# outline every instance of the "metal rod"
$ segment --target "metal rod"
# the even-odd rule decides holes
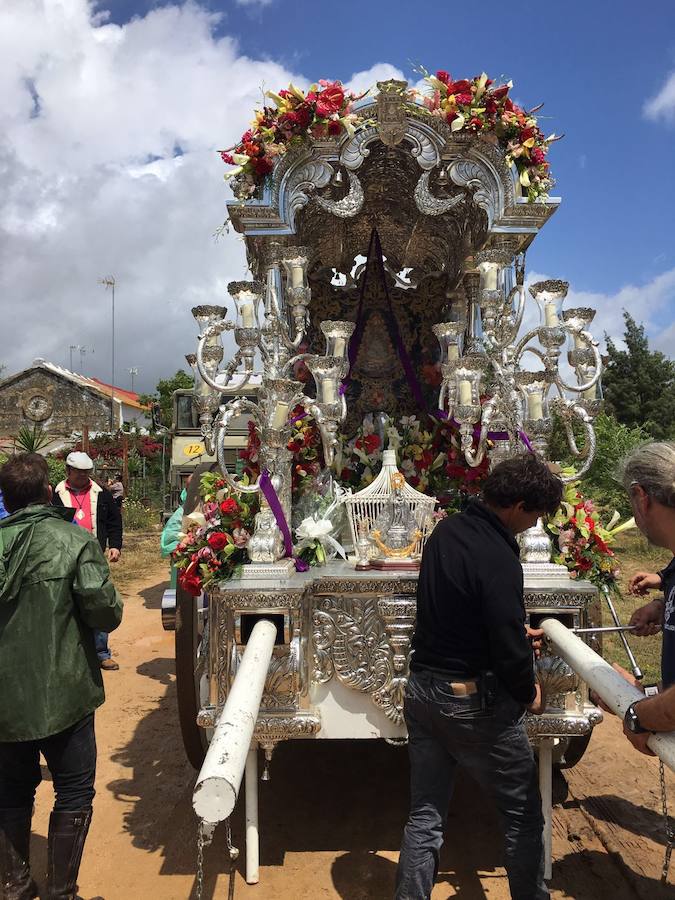
[[[637,626],[605,626],[603,627],[598,627],[576,628],[570,630],[576,634],[608,633],[621,633],[634,631]]]
[[[638,665],[633,653],[623,632],[619,632],[619,635],[630,664],[634,676],[638,681],[643,679],[643,673]],[[605,596],[610,613],[614,621],[616,626],[621,627],[621,622],[614,606],[607,588],[603,586],[603,592]]]
[[[543,831],[545,863],[544,879],[549,881],[552,877],[552,759],[553,739],[542,739],[538,749],[539,763],[539,776],[540,792],[542,800],[542,811],[544,819],[544,827]]]

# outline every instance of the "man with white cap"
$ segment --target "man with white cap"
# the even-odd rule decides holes
[[[53,493],[53,505],[76,509],[73,522],[96,536],[109,562],[114,563],[120,558],[123,530],[121,513],[110,492],[92,480],[93,462],[87,453],[80,451],[73,451],[65,458],[67,477],[56,486]],[[101,668],[107,670],[118,670],[120,665],[112,659],[108,643],[108,633],[101,631],[95,631],[95,644]]]

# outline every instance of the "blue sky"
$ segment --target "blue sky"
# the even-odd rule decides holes
[[[138,293],[137,309],[151,310],[140,330],[149,340],[137,350],[138,328],[129,326],[126,365],[139,365],[148,380],[193,348],[187,307],[240,272],[241,248],[233,237],[227,246],[214,249],[211,237],[227,197],[212,150],[233,141],[246,123],[261,84],[276,90],[288,79],[350,78],[378,64],[388,64],[415,81],[414,64],[447,69],[457,78],[484,72],[513,79],[515,98],[528,107],[543,102],[542,129],[566,135],[549,153],[562,205],[529,253],[529,270],[570,280],[574,297],[599,307],[598,326],[620,335],[622,304],[647,324],[652,342],[672,355],[675,336],[675,243],[672,224],[675,194],[675,4],[662,0],[639,5],[621,0],[530,5],[366,2],[316,3],[279,1],[158,3],[147,0],[101,0],[94,11],[82,0],[63,0],[61,15],[70,21],[53,21],[42,48],[26,9],[37,15],[48,0],[10,0],[12,51],[18,35],[26,44],[0,75],[14,81],[16,100],[0,100],[21,169],[13,172],[14,185],[40,178],[31,215],[11,212],[32,227],[9,229],[16,253],[34,244],[38,263],[53,267],[49,285],[59,285],[54,308],[65,309],[34,353],[63,363],[65,340],[96,345],[91,374],[106,376],[105,305],[94,299],[82,322],[69,320],[67,282],[80,295],[95,271],[115,273],[128,294]],[[13,253],[11,270],[0,284],[4,296],[20,293],[31,304],[46,287],[28,264],[17,268]],[[161,356],[148,334],[161,303],[169,349]],[[50,193],[73,213],[81,203],[86,224],[48,210]],[[4,354],[10,370],[26,362],[26,348]],[[176,142],[187,151],[181,170],[170,164]],[[82,245],[103,228],[107,233],[87,249],[90,270],[82,259]],[[76,64],[66,50],[75,42],[87,64]],[[46,142],[55,146],[50,158],[34,149]],[[117,218],[118,228],[101,222],[101,213]],[[56,244],[46,258],[44,230]],[[45,66],[44,55],[56,54],[58,64]],[[39,96],[40,116],[30,120],[35,101]],[[36,239],[35,220],[48,222]]]

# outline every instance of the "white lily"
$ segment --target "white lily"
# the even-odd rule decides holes
[[[632,517],[622,524],[617,526],[611,531],[612,537],[614,537],[619,534],[632,528],[636,527],[635,517]]]
[[[451,131],[453,132],[461,130],[465,123],[465,118],[463,114],[458,114],[456,118],[452,120],[451,127]]]
[[[187,524],[188,529],[192,527],[197,527],[206,528],[207,524],[205,516],[201,512],[195,511],[183,517],[183,525]]]
[[[333,529],[333,523],[327,518],[316,519],[312,516],[307,516],[296,529],[296,535],[300,538],[300,542],[296,546],[296,553],[311,545],[314,541],[318,541],[325,548],[326,545],[332,548],[344,559],[346,559],[346,554],[344,549],[341,544],[329,534]]]

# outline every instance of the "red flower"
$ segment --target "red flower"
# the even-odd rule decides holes
[[[268,157],[260,157],[252,160],[252,165],[256,174],[264,176],[270,173],[273,168],[273,161]]]
[[[443,83],[447,85],[450,80],[450,76],[448,72],[444,70],[440,70],[436,72],[436,78]]]
[[[239,512],[239,506],[236,500],[232,498],[227,498],[220,503],[220,510],[222,515],[226,515],[232,516]]]
[[[209,545],[214,552],[220,552],[231,540],[228,535],[223,532],[213,532],[208,536],[207,541]]]
[[[354,472],[350,468],[344,467],[340,475],[340,481],[350,482],[354,474]]]
[[[536,147],[531,150],[530,157],[534,165],[543,165],[546,161],[544,151],[540,148]]]
[[[497,101],[507,96],[509,89],[508,85],[502,85],[490,91],[490,96],[493,100]]]
[[[231,164],[229,165],[235,164],[231,155],[225,151],[219,151],[222,159],[226,164]]]
[[[471,105],[473,98],[471,92],[461,92],[455,96],[456,103],[462,105]]]
[[[344,92],[340,84],[336,82],[328,86],[317,96],[316,113],[319,117],[328,118],[333,114],[339,112],[344,103]]]
[[[198,596],[202,590],[202,583],[200,578],[195,575],[187,575],[186,573],[180,575],[178,579],[181,588],[193,596]]]
[[[481,119],[477,117],[473,117],[468,123],[468,127],[476,130],[477,132],[483,128],[483,123]]]
[[[342,126],[340,122],[335,120],[331,120],[328,124],[328,133],[331,135],[339,135],[342,130]]]
[[[378,435],[373,433],[365,436],[363,441],[366,451],[369,455],[376,451],[380,446],[381,441]]]
[[[456,111],[452,111],[447,113],[446,118],[447,124],[451,124],[455,118],[457,118],[458,114]]]
[[[451,94],[471,93],[471,82],[465,79],[463,80],[454,81],[448,83],[448,93]]]

